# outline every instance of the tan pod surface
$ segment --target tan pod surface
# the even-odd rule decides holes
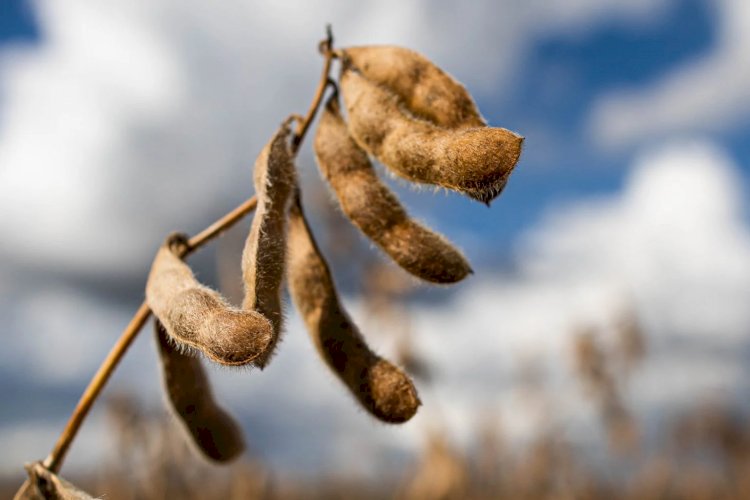
[[[486,122],[481,116],[471,96],[463,85],[424,56],[410,49],[389,45],[352,47],[341,49],[344,63],[353,65],[366,78],[379,85],[386,87],[398,96],[402,104],[414,115],[429,120],[442,127],[450,128],[486,126]]]
[[[273,334],[268,350],[255,360],[256,366],[263,367],[268,363],[280,337],[283,319],[281,295],[281,285],[283,280],[286,246],[286,213],[291,192],[296,182],[296,175],[289,141],[290,131],[288,123],[285,123],[261,152],[255,163],[254,172],[254,182],[258,203],[244,249],[242,259],[242,268],[245,291],[243,309],[257,312],[268,318],[273,327]]]
[[[487,204],[502,191],[521,154],[523,138],[507,129],[486,127],[451,130],[438,127],[431,123],[416,118],[405,112],[394,94],[371,82],[352,69],[342,72],[341,87],[348,115],[348,124],[350,133],[360,146],[398,175],[413,182],[431,184],[460,192]]]
[[[230,306],[220,294],[198,282],[189,267],[176,254],[180,245],[185,243],[184,236],[174,235],[157,252],[146,286],[146,301],[156,317],[161,321],[169,335],[177,342],[201,350],[210,360],[227,365],[242,365],[250,362],[267,350],[272,334],[272,324],[258,312],[240,310]]]
[[[172,408],[190,434],[193,442],[208,458],[220,462],[226,462],[238,456],[244,449],[244,440],[240,428],[231,416],[215,402],[209,381],[199,359],[181,352],[173,343],[158,319],[155,323],[155,335],[160,357],[165,390]]]
[[[415,387],[407,375],[393,364],[373,353],[341,305],[328,267],[309,231],[301,209],[295,205],[290,211],[288,274],[290,293],[320,354],[331,369],[342,381],[364,408],[380,420],[391,423],[401,423],[407,421],[415,414],[420,403]]]
[[[334,191],[344,214],[371,240],[399,265],[415,276],[434,283],[453,283],[461,280],[472,271],[463,255],[443,237],[410,218],[393,192],[380,180],[367,155],[352,139],[340,114],[338,101],[332,96],[323,111],[315,137],[314,149],[319,169]]]

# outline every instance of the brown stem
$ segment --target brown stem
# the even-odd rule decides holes
[[[43,463],[46,468],[55,473],[59,471],[68,450],[88,413],[127,350],[151,314],[150,307],[144,302],[140,306],[123,332],[89,383],[50,454]],[[292,152],[297,153],[321,102],[328,83],[332,57],[332,47],[333,39],[330,26],[327,26],[327,39],[321,42],[320,49],[324,56],[323,73],[307,115],[300,123],[292,142]],[[210,241],[255,209],[257,204],[257,198],[253,196],[190,239],[182,257],[186,256]]]
[[[149,307],[144,301],[140,306],[123,332],[100,366],[82,395],[78,403],[52,451],[43,463],[46,468],[53,472],[58,472],[70,446],[84,420],[113,372],[151,314]],[[207,243],[229,228],[255,209],[257,202],[257,197],[253,196],[193,237],[189,239],[186,247],[181,257],[185,256]]]
[[[321,103],[326,89],[328,85],[330,69],[333,57],[333,37],[331,27],[329,24],[326,28],[327,34],[327,38],[319,43],[319,50],[324,57],[324,63],[320,80],[309,109],[303,121],[301,121],[292,142],[292,149],[293,153],[297,153]]]
[[[217,236],[233,225],[255,209],[257,205],[257,198],[253,196],[196,235],[189,239],[187,243],[187,248],[183,257],[189,254]]]
[[[121,359],[151,314],[151,310],[144,301],[140,306],[123,332],[89,383],[50,454],[42,464],[51,472],[58,472],[68,450],[87,414]]]

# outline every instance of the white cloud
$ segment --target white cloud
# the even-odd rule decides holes
[[[44,459],[50,451],[50,447],[56,440],[64,423],[63,419],[58,421],[31,421],[19,423],[9,426],[0,426],[0,434],[3,438],[3,446],[4,452],[0,457],[0,474],[9,483],[15,479],[19,486],[25,478],[23,465],[30,462]],[[77,437],[73,450],[66,464],[66,469],[78,471],[89,471],[106,463],[102,457],[113,457],[114,439],[101,415],[95,415],[87,422],[86,429]]]
[[[313,90],[320,61],[315,49],[326,22],[332,22],[340,43],[397,43],[424,51],[475,89],[496,96],[518,68],[530,43],[539,35],[556,30],[574,33],[605,18],[621,18],[630,23],[654,17],[666,0],[555,1],[450,3],[378,1],[344,3],[327,0],[316,2],[273,2],[123,1],[37,0],[34,4],[42,39],[34,48],[5,47],[0,56],[0,88],[3,104],[0,125],[0,230],[7,236],[1,251],[8,258],[41,268],[120,277],[139,272],[165,234],[174,229],[195,230],[238,202],[251,191],[250,169],[254,156],[287,113],[304,111]]]
[[[421,309],[416,317],[423,345],[447,375],[437,386],[445,401],[459,402],[467,414],[487,403],[488,394],[501,394],[523,356],[532,356],[549,363],[552,379],[558,383],[556,416],[574,422],[585,404],[577,392],[569,358],[573,334],[578,327],[592,325],[608,333],[624,308],[633,307],[647,330],[650,356],[632,385],[632,395],[641,410],[652,412],[658,407],[675,409],[705,395],[738,390],[744,378],[743,350],[750,342],[750,310],[745,306],[750,293],[750,231],[743,221],[741,204],[745,194],[738,191],[738,171],[721,150],[704,142],[685,142],[665,146],[639,159],[621,194],[555,208],[545,220],[528,234],[518,251],[519,274],[483,280],[463,292],[450,307]],[[518,416],[515,405],[501,408],[505,423],[514,424],[516,432],[528,432],[528,418]],[[460,424],[457,430],[469,430]]]
[[[675,133],[720,130],[747,118],[750,113],[750,60],[747,56],[747,48],[750,43],[750,4],[744,0],[720,0],[712,4],[718,16],[718,31],[715,45],[710,52],[683,65],[643,87],[624,89],[606,94],[594,105],[589,122],[591,134],[603,145],[609,147],[625,146],[637,141],[652,140]]]
[[[3,348],[0,352],[0,365],[9,373],[25,374],[22,379],[25,384],[51,384],[64,385],[80,381],[93,374],[117,337],[118,330],[126,327],[130,314],[118,304],[107,303],[89,294],[68,286],[56,285],[43,290],[20,289],[0,291],[0,314],[9,327],[3,334]]]
[[[614,203],[608,200],[583,205],[550,220],[534,238],[529,251],[542,254],[526,260],[528,268],[548,278],[563,279],[576,273],[597,274],[627,292],[636,291],[643,302],[661,310],[658,315],[669,319],[662,329],[707,333],[713,328],[720,330],[713,335],[746,335],[745,330],[733,331],[745,321],[729,320],[736,328],[716,328],[725,316],[725,309],[742,313],[740,292],[747,284],[750,268],[747,258],[750,251],[750,241],[742,223],[742,197],[738,189],[741,181],[731,163],[721,151],[705,143],[682,142],[644,156],[636,165],[622,198]]]

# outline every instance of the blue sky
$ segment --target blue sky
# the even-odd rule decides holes
[[[414,191],[393,180],[408,208],[464,248],[478,274],[451,293],[441,289],[430,293],[444,302],[409,304],[418,344],[444,371],[440,387],[431,391],[417,421],[397,430],[371,424],[315,360],[292,312],[288,336],[275,363],[261,374],[213,372],[221,395],[233,404],[261,455],[280,467],[315,468],[322,452],[336,465],[349,463],[353,452],[347,440],[365,434],[370,450],[413,451],[438,407],[458,441],[465,440],[472,418],[491,393],[499,413],[511,402],[518,356],[533,355],[551,363],[551,381],[562,398],[560,414],[572,436],[594,418],[571,383],[564,353],[574,327],[593,323],[606,336],[618,308],[633,308],[648,327],[656,348],[628,396],[643,416],[662,415],[708,390],[748,400],[746,357],[750,349],[750,234],[747,198],[750,187],[750,63],[747,53],[750,13],[745,0],[572,0],[462,3],[434,2],[227,2],[220,5],[172,0],[91,2],[4,0],[0,9],[0,214],[0,314],[6,322],[6,349],[0,352],[0,440],[8,451],[0,461],[0,473],[16,474],[15,465],[45,454],[86,380],[142,298],[143,279],[162,236],[177,228],[193,233],[247,197],[252,160],[284,115],[305,110],[320,69],[315,47],[326,22],[332,21],[338,44],[395,43],[421,50],[467,85],[489,122],[526,135],[525,152],[503,195],[489,208],[454,194]],[[113,382],[115,388],[141,387],[147,402],[160,403],[153,346],[141,338]],[[101,455],[102,416],[95,413],[92,430],[81,437],[70,460],[78,465]],[[203,280],[216,281],[215,250],[209,249],[190,260]],[[304,414],[323,419],[323,407],[335,409],[338,417],[313,435],[292,416]],[[309,148],[298,159],[310,191],[320,187]],[[531,418],[504,414],[511,432],[527,436]],[[223,248],[241,245],[244,227],[222,239]],[[377,344],[387,353],[393,339],[376,337]],[[349,302],[360,319],[362,307],[353,296]]]
[[[616,148],[604,147],[591,135],[591,112],[598,99],[609,93],[648,87],[672,72],[716,50],[718,25],[717,3],[694,0],[653,2],[660,5],[652,18],[634,20],[614,13],[579,29],[540,31],[522,46],[522,62],[513,65],[513,75],[501,78],[500,92],[490,83],[473,90],[483,112],[493,124],[519,131],[527,136],[526,151],[509,189],[497,203],[491,215],[484,212],[484,208],[455,196],[426,201],[423,193],[402,192],[409,202],[448,233],[455,229],[465,229],[492,246],[504,261],[515,238],[540,217],[550,205],[594,193],[609,193],[621,188],[629,167],[640,152],[657,141],[643,138]],[[737,161],[747,183],[750,161],[750,148],[746,139],[750,130],[750,121],[745,116],[729,126],[688,127],[665,131],[666,136],[689,136],[696,132],[722,145]],[[38,44],[40,35],[31,4],[17,0],[11,0],[3,5],[4,12],[0,24],[0,44]],[[492,47],[477,46],[477,57],[481,58]],[[493,38],[487,35],[481,43],[490,44]],[[471,51],[473,47],[467,46],[461,49]]]
[[[505,260],[511,242],[552,205],[594,193],[610,193],[620,189],[635,157],[655,141],[644,140],[616,149],[601,147],[591,136],[589,119],[592,107],[601,96],[607,92],[646,86],[699,57],[704,56],[715,48],[717,25],[711,2],[688,0],[668,3],[661,14],[648,22],[635,26],[615,17],[576,33],[548,33],[535,39],[524,55],[524,60],[508,86],[499,96],[491,87],[475,94],[485,115],[495,124],[519,131],[527,136],[525,157],[514,175],[512,186],[494,206],[494,214],[488,215],[471,203],[429,204],[443,224],[466,228],[484,236]],[[750,121],[746,118],[736,124],[716,130],[702,130],[698,127],[677,131],[674,136],[681,137],[696,131],[725,147],[736,160],[747,184],[750,171],[750,150],[747,139],[750,129]],[[419,195],[409,198],[418,204]],[[486,224],[491,218],[491,230]]]
[[[0,37],[4,43],[22,41],[34,41],[39,35],[31,10],[25,2],[18,0],[11,0],[4,3],[2,7],[2,15],[0,22]]]

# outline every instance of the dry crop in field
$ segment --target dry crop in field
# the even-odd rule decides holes
[[[250,452],[222,467],[215,467],[187,452],[186,444],[173,421],[162,412],[141,408],[136,397],[120,394],[106,399],[107,426],[118,441],[99,469],[76,478],[76,484],[109,500],[183,498],[276,500],[346,498],[419,500],[440,498],[483,499],[580,499],[647,500],[750,499],[750,432],[747,408],[719,400],[693,402],[671,416],[654,422],[634,411],[623,397],[624,409],[633,416],[633,425],[637,431],[656,426],[650,437],[636,431],[633,435],[635,442],[624,455],[620,448],[595,445],[595,449],[573,444],[563,431],[566,402],[560,398],[557,383],[544,372],[547,361],[540,358],[520,363],[525,381],[517,385],[524,399],[538,403],[527,409],[543,417],[527,444],[515,443],[502,415],[494,411],[485,412],[470,426],[465,447],[451,440],[450,426],[433,422],[416,429],[424,434],[421,452],[393,473],[364,476],[356,473],[357,464],[348,463],[329,475],[315,477],[273,474],[268,465]],[[570,362],[578,368],[583,389],[601,388],[601,380],[610,380],[606,385],[626,390],[630,375],[645,369],[646,336],[630,318],[610,325],[617,328],[615,340],[609,335],[613,330],[588,327],[572,340]],[[79,499],[92,498],[36,462],[27,466],[42,496]],[[611,422],[606,414],[600,412],[587,431],[594,442],[610,438]],[[380,303],[385,295],[398,294],[401,286],[387,278],[366,295],[381,295],[375,299]],[[592,392],[592,410],[601,403],[596,391]],[[0,498],[7,491],[0,477]],[[632,345],[638,345],[638,356],[634,359]]]
[[[208,381],[197,359],[189,357],[200,353],[213,362],[226,365],[254,364],[262,369],[270,362],[283,328],[281,289],[287,267],[289,288],[322,358],[367,410],[385,422],[400,423],[411,419],[420,404],[414,384],[400,368],[374,354],[340,304],[329,268],[305,221],[300,203],[302,187],[298,183],[294,159],[328,88],[334,88],[318,131],[315,147],[320,169],[337,195],[343,211],[358,228],[404,269],[431,283],[455,283],[472,272],[467,261],[448,241],[411,219],[392,192],[379,181],[368,157],[368,153],[409,181],[446,187],[487,203],[500,194],[520,156],[523,138],[505,129],[487,127],[466,89],[423,56],[399,47],[361,47],[334,51],[331,33],[320,45],[325,65],[308,115],[288,117],[257,158],[254,173],[255,196],[193,238],[174,235],[158,250],[146,287],[146,299],[89,385],[49,457],[32,470],[18,498],[36,498],[43,494],[46,475],[54,479],[83,420],[125,351],[152,312],[163,326],[157,336],[169,400],[197,445],[207,456],[223,462],[237,456],[243,448],[240,431],[232,419],[213,401]],[[242,310],[232,306],[216,292],[198,283],[183,258],[256,209],[240,265],[246,287]],[[334,59],[341,59],[341,75],[337,83],[329,77]],[[337,97],[339,87],[346,105],[347,119],[339,113]]]

